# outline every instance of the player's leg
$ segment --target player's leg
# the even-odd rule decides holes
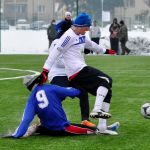
[[[98,129],[97,134],[101,134],[114,135],[118,135],[117,130],[118,129],[120,124],[118,123],[120,122],[115,122],[115,123],[109,126],[107,126],[107,120],[102,118],[99,118],[99,121],[97,127]],[[109,112],[110,105],[112,94],[111,88],[108,92],[107,96],[106,96],[102,105],[102,110],[106,111],[104,112]]]
[[[112,79],[102,72],[92,67],[88,66],[86,67],[85,67],[80,71],[76,77],[71,80],[71,85],[72,83],[73,87],[83,86],[81,87],[86,90],[88,92],[94,95],[96,95],[96,98],[94,108],[91,114],[89,115],[93,118],[110,118],[111,116],[110,114],[105,112],[101,110],[102,108],[102,104],[108,92],[108,89],[111,88],[112,80]]]
[[[97,128],[96,134],[112,135],[118,135],[117,131],[120,125],[120,123],[118,122],[116,122],[108,126],[107,125],[107,120],[105,119],[99,118],[99,122]]]
[[[78,88],[81,92],[80,96],[79,97],[80,103],[81,117],[82,121],[81,124],[91,127],[96,127],[96,125],[91,122],[90,123],[89,116],[89,104],[88,93],[82,88]]]
[[[73,124],[68,126],[63,130],[57,131],[49,130],[45,128],[41,125],[39,125],[36,127],[36,131],[35,129],[33,133],[32,131],[32,135],[42,135],[57,136],[63,136],[78,135],[93,134],[95,134],[96,130],[96,128],[94,128],[79,124]]]
[[[103,107],[103,102],[108,92],[108,89],[105,87],[101,86],[97,89],[97,93],[95,102],[94,107],[91,113],[90,114],[91,117],[94,118],[101,118],[106,119],[111,117],[111,115],[107,112],[109,111],[104,110]]]
[[[80,88],[78,88],[81,92],[80,96],[79,94],[80,104],[81,116],[82,120],[88,120],[89,118],[89,106],[88,93],[84,90]]]
[[[82,135],[91,134],[95,134],[97,128],[95,127],[91,127],[80,124],[71,124],[71,125],[65,128],[65,130],[68,134],[69,135]]]
[[[88,94],[85,90],[81,89],[80,88],[81,92],[81,93],[79,97],[80,101],[80,105],[81,115],[82,123],[90,126],[95,126],[95,124],[91,123],[89,120],[89,105]],[[58,85],[63,87],[67,87],[72,86],[69,82],[67,76],[55,76],[51,81],[50,83],[53,84]]]
[[[71,125],[65,128],[66,134],[67,135],[79,135],[92,134],[103,135],[101,134],[107,135],[105,134],[110,135],[117,135],[119,134],[115,131],[106,129],[107,130],[101,131],[97,128],[95,127],[91,127],[79,124],[71,124]],[[114,127],[118,127],[119,125],[117,121],[116,124],[115,122],[112,126]]]
[[[42,135],[55,136],[65,136],[69,134],[64,130],[62,130],[56,131],[50,130],[46,128],[41,125],[38,125],[36,129],[32,135]]]
[[[97,127],[98,129],[97,134],[102,134],[113,135],[117,135],[118,133],[116,131],[119,125],[120,124],[116,124],[118,123],[111,125],[113,126],[107,126],[107,120],[102,118],[99,118],[99,121]],[[106,111],[104,112],[109,112],[110,105],[111,95],[111,90],[109,90],[107,96],[106,96],[102,105],[102,110]]]
[[[96,98],[93,110],[91,114],[90,115],[91,117],[96,118],[102,118],[106,119],[112,116],[108,113],[109,111],[111,96],[112,79],[112,78],[107,75],[101,71],[91,67],[89,67],[89,74],[91,74],[91,75],[90,79],[88,79],[90,83],[93,83],[90,86],[93,88],[88,90],[92,93],[96,92],[95,95],[96,93]],[[106,102],[107,105],[106,106],[104,102]],[[91,79],[92,77],[92,81]]]
[[[55,76],[51,81],[50,83],[56,85],[64,87],[68,87],[69,86],[69,82],[67,76]]]
[[[113,91],[109,90],[102,104],[102,110],[106,112],[109,112],[111,98],[112,96],[112,92]],[[107,128],[107,120],[102,118],[99,118],[99,121],[97,127],[99,130],[106,130]]]
[[[35,134],[39,127],[39,124],[33,124],[31,125],[30,125],[28,129],[24,135],[23,137],[27,137]]]

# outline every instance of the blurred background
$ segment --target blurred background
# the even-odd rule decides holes
[[[61,20],[64,16],[65,11],[69,11],[72,12],[74,18],[78,13],[82,12],[86,12],[92,15],[93,20],[97,20],[98,24],[102,27],[107,25],[111,23],[114,17],[118,18],[118,20],[119,20],[123,19],[126,23],[129,29],[138,28],[149,28],[150,26],[150,0],[79,0],[25,0],[0,0],[1,1],[1,6],[0,11],[1,23],[3,20],[4,24],[8,23],[8,25],[15,26],[19,23],[30,24],[23,27],[25,28],[29,28],[33,29],[33,23],[37,25],[36,29],[45,28],[41,26],[48,24],[50,20],[54,19],[57,21]]]
[[[56,25],[60,21],[65,18],[65,12],[68,11],[72,13],[72,19],[74,19],[78,14],[82,12],[86,12],[90,14],[92,18],[92,21],[96,20],[97,24],[101,31],[101,37],[100,43],[107,48],[110,48],[110,35],[109,28],[114,18],[118,18],[118,22],[123,19],[127,26],[129,33],[129,40],[127,44],[132,51],[133,52],[129,54],[135,54],[139,55],[143,54],[150,55],[150,0],[0,0],[0,30],[1,34],[0,49],[0,54],[10,54],[21,53],[26,54],[30,53],[39,54],[48,53],[48,45],[47,30],[53,19],[57,20],[56,21]]]

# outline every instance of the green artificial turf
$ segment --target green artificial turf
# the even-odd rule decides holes
[[[0,138],[0,150],[98,150],[150,150],[150,119],[146,119],[142,117],[140,113],[140,109],[141,105],[147,102],[150,102],[150,56],[86,56],[86,61],[89,65],[94,67],[103,71],[109,75],[113,78],[113,94],[112,101],[110,109],[110,113],[112,114],[112,118],[108,120],[108,124],[115,123],[113,122],[119,121],[121,125],[118,131],[119,135],[117,136],[113,136],[93,135],[60,137],[38,136],[32,136],[27,138],[21,139],[6,139]],[[27,98],[30,93],[25,87],[22,83],[22,79],[15,79],[13,80],[0,80],[0,134],[4,134],[6,133],[13,132],[19,124],[21,119]],[[0,68],[9,68],[25,70],[32,70],[42,72],[42,67],[47,56],[45,55],[0,55]],[[77,98],[73,100],[69,98],[62,102],[68,118],[71,122],[80,123],[81,120],[80,115],[79,101]],[[18,71],[0,69],[0,79],[8,77],[14,77],[26,75],[29,73],[25,71],[20,72]],[[95,101],[95,97],[89,94],[90,108],[92,110]],[[92,122],[96,123],[99,121],[90,119]],[[33,121],[36,122],[37,118]]]

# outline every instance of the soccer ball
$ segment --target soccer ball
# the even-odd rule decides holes
[[[142,105],[141,108],[141,113],[144,118],[146,118],[150,119],[150,103],[146,103]]]

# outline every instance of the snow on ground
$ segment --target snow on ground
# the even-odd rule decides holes
[[[47,34],[46,30],[32,31],[34,30],[19,30],[12,29],[3,31],[2,29],[1,34],[1,54],[47,54],[48,52],[48,43]],[[150,31],[145,32],[141,31],[129,31],[129,42],[127,43],[128,47],[132,50],[133,53],[130,54],[146,55],[150,55]],[[107,48],[111,47],[110,46],[109,39],[109,28],[107,27],[100,30],[102,31],[101,35],[102,39],[100,41],[101,44]]]
[[[48,42],[46,30],[35,31],[31,30],[4,30],[6,31],[1,31],[1,53],[4,54],[39,54],[45,54],[48,48]]]

